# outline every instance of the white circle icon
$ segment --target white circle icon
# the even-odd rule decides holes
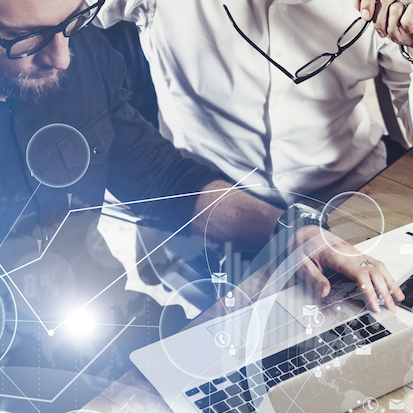
[[[215,342],[218,347],[225,347],[230,343],[231,339],[228,333],[224,331],[219,331],[215,336]]]
[[[374,412],[378,409],[379,405],[377,400],[375,398],[369,397],[365,399],[363,403],[363,409],[367,412]]]

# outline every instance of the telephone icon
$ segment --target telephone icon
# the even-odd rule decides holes
[[[215,342],[218,347],[225,347],[230,343],[231,339],[228,333],[224,331],[220,331],[222,332],[218,332],[215,336]]]
[[[363,408],[366,412],[370,413],[371,412],[375,412],[378,408],[379,406],[377,400],[374,398],[370,397],[365,400],[363,404]]]

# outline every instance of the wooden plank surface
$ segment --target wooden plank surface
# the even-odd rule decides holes
[[[409,152],[362,188],[360,192],[372,198],[380,207],[384,216],[384,227],[386,232],[413,221],[413,150]],[[78,412],[85,413],[95,412],[100,413],[164,413],[171,412],[168,407],[154,388],[135,367]],[[356,243],[375,235],[383,223],[376,209],[371,214],[360,196],[354,196],[340,206],[340,213],[333,213],[330,218],[336,228],[336,232],[345,239]],[[404,412],[413,412],[413,385],[408,385],[378,399],[378,412],[388,412],[390,399],[403,399],[405,403]],[[242,286],[244,291],[248,291],[250,296],[260,291],[262,280],[274,270],[274,263],[270,263],[249,278]],[[355,230],[354,226],[346,225],[346,214],[355,217],[360,226]],[[207,312],[197,318],[197,323],[202,322],[210,318],[212,312]],[[362,406],[354,410],[354,413],[361,413],[366,411]]]

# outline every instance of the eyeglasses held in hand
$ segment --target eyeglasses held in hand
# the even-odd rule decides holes
[[[0,46],[6,49],[8,59],[17,59],[29,56],[39,51],[50,43],[56,34],[62,32],[65,37],[70,37],[76,34],[83,29],[94,19],[106,0],[100,0],[91,6],[86,8],[80,12],[56,26],[45,28],[32,33],[27,34],[11,40],[0,38]]]
[[[325,53],[318,56],[296,71],[294,76],[286,70],[286,69],[276,62],[254,43],[244,34],[235,22],[227,7],[224,4],[224,8],[228,16],[235,28],[242,37],[253,47],[268,60],[286,75],[295,83],[298,84],[316,75],[325,69],[339,56],[348,48],[358,40],[371,22],[362,20],[361,17],[357,18],[344,32],[337,41],[338,51],[335,53]]]

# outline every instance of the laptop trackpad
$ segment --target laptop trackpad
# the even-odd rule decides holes
[[[240,359],[251,356],[250,349],[263,350],[270,346],[274,346],[295,336],[305,331],[303,325],[293,318],[294,317],[279,304],[275,301],[270,301],[263,304],[256,303],[255,308],[234,316],[228,318],[209,327],[208,330],[214,337],[221,332],[226,332],[231,339],[231,343],[236,351],[232,354],[235,358]],[[251,325],[259,320],[260,325],[258,330],[257,325]],[[251,331],[255,333],[259,332],[259,338]],[[229,352],[232,347],[228,347]]]

